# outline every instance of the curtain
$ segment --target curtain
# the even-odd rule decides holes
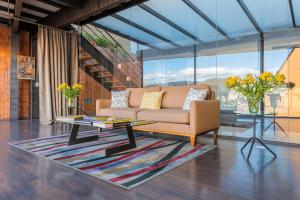
[[[41,26],[38,28],[37,65],[39,73],[39,102],[40,123],[45,124],[50,124],[58,116],[66,115],[68,111],[67,106],[67,102],[57,90],[57,86],[61,83],[67,83],[71,84],[77,82],[79,61],[78,63],[78,39],[77,35],[63,31]]]

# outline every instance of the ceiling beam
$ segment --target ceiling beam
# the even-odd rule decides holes
[[[257,32],[261,33],[263,32],[262,29],[261,29],[256,21],[247,7],[243,1],[244,0],[237,0],[238,3],[248,18],[257,31]]]
[[[179,45],[164,37],[144,27],[131,21],[132,20],[129,20],[121,16],[116,14],[112,14],[111,16],[129,25],[146,33],[163,41],[170,44],[175,47],[180,47]]]
[[[22,3],[22,7],[30,10],[38,12],[49,15],[54,13],[50,11],[42,8],[31,5],[24,2]],[[15,1],[17,0],[9,0],[10,4],[15,4]],[[0,0],[0,1],[8,3],[7,2],[7,0]]]
[[[17,0],[15,1],[14,10],[14,17],[19,18],[21,17],[22,4],[22,0]],[[12,26],[12,30],[13,32],[17,32],[19,31],[19,27],[20,21],[18,19],[14,19],[13,22]]]
[[[226,38],[229,39],[230,39],[230,38],[225,31],[221,28],[214,22],[205,14],[193,3],[189,0],[181,0],[189,7],[203,19],[212,27],[222,35]]]
[[[50,5],[57,8],[64,8],[65,6],[61,4],[57,3],[53,1],[47,0],[36,0],[36,1],[46,4]]]
[[[64,6],[75,8],[81,9],[82,7],[83,9],[84,2],[83,4],[83,0],[51,0],[51,2],[56,2],[54,3],[60,4]]]
[[[289,4],[289,6],[291,14],[292,21],[293,27],[296,27],[296,25],[294,13],[293,5],[292,0],[288,0]]]
[[[192,39],[198,42],[199,43],[203,43],[200,39],[195,36],[181,27],[176,24],[172,21],[162,15],[148,6],[144,4],[139,4],[141,5],[137,5],[141,8],[157,18],[169,25],[180,32]]]
[[[120,32],[107,27],[97,23],[90,23],[93,25],[97,27],[107,31],[124,38],[132,41],[142,45],[147,46],[155,50],[162,51],[163,51],[163,50],[146,42],[140,40],[125,34]]]
[[[56,27],[62,27],[72,23],[76,23],[80,22],[80,24],[84,24],[92,22],[98,19],[103,17],[108,16],[114,13],[135,5],[147,1],[145,0],[85,0],[84,5],[82,9],[64,8],[54,14],[49,16],[45,19],[39,22],[46,25]]]

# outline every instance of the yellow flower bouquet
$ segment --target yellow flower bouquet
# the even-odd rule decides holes
[[[84,89],[84,86],[81,84],[75,83],[71,86],[66,83],[62,83],[58,85],[58,91],[62,93],[63,96],[67,99],[68,103],[68,107],[72,107],[73,103],[73,100],[80,94],[78,93]]]
[[[286,77],[282,74],[276,73],[278,74],[273,74],[270,72],[265,72],[257,76],[250,74],[249,74],[242,78],[241,77],[233,76],[228,77],[225,81],[225,88],[233,90],[239,93],[243,96],[247,98],[248,104],[248,108],[249,112],[253,113],[257,113],[259,110],[259,105],[262,101],[265,93],[269,92],[274,88],[284,83]]]

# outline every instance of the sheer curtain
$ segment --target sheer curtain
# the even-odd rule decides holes
[[[38,30],[37,61],[37,65],[39,73],[39,102],[40,123],[44,124],[48,124],[52,123],[56,116],[67,115],[67,106],[66,101],[57,90],[57,86],[61,83],[65,82],[70,84],[77,82],[79,61],[78,63],[78,38],[76,34],[69,33],[59,30],[46,27],[40,26]]]

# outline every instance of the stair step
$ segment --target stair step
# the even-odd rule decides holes
[[[82,67],[98,67],[99,66],[100,67],[102,65],[98,64],[84,64],[86,65],[82,65]]]
[[[115,85],[111,86],[111,88],[126,88],[126,86],[122,85]]]
[[[120,81],[118,80],[106,80],[103,82],[110,83],[118,83]]]
[[[81,57],[80,60],[83,61],[95,59],[93,57],[89,56],[84,56],[86,57]]]
[[[113,77],[113,75],[108,74],[106,75],[99,75],[96,77],[102,78],[106,78]],[[105,80],[105,82],[106,82],[106,81]]]

